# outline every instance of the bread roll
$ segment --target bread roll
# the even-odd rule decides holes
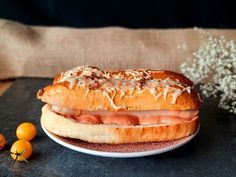
[[[200,97],[196,91],[192,82],[184,76],[180,74],[168,71],[142,70],[112,71],[102,71],[96,68],[85,66],[74,69],[61,74],[54,79],[54,84],[46,87],[38,91],[38,98],[47,103],[61,107],[66,108],[80,110],[106,110],[110,111],[147,110],[176,110],[199,109],[201,104],[201,100]]]
[[[84,124],[80,123],[75,120],[70,118],[66,118],[63,116],[51,111],[48,105],[45,105],[42,109],[41,123],[44,128],[57,135],[63,137],[78,139],[86,141],[93,143],[99,143],[118,144],[127,143],[148,142],[152,142],[172,140],[177,139],[188,136],[194,133],[197,129],[199,125],[199,119],[195,118],[190,121],[185,123],[168,125],[166,124],[153,125],[143,126],[144,125],[130,126],[119,125],[113,124]]]
[[[42,125],[51,132],[60,136],[80,139],[86,141],[100,143],[124,143],[147,142],[172,140],[184,137],[190,135],[196,131],[199,123],[199,111],[202,101],[193,84],[190,80],[181,74],[168,71],[139,69],[135,70],[117,71],[104,71],[95,67],[87,66],[80,66],[58,75],[54,80],[53,84],[46,87],[38,91],[37,97],[47,104],[42,109],[42,118],[41,116]]]

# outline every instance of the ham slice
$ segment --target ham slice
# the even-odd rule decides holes
[[[77,110],[73,110],[65,108],[61,108],[57,106],[53,105],[52,107],[51,105],[52,112],[53,111],[68,118],[72,118],[76,120],[81,123],[92,124],[108,124],[131,125],[142,125],[165,124],[178,124],[190,121],[195,118],[197,118],[199,114],[199,110],[185,110],[177,111],[159,110],[137,111],[123,111],[119,112],[101,111],[91,111]]]

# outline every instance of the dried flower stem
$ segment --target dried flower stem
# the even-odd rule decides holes
[[[218,107],[227,110],[232,113],[236,113],[236,45],[233,40],[227,41],[224,36],[218,37],[213,36],[206,32],[200,29],[195,29],[205,36],[205,41],[201,42],[200,47],[197,51],[193,53],[193,57],[192,64],[184,63],[181,64],[181,72],[194,81],[195,84],[200,84],[200,89],[205,96],[210,97],[212,96],[220,99]]]

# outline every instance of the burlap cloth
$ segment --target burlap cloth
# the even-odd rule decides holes
[[[166,29],[162,30],[154,29],[136,29],[136,30],[114,27],[90,29],[80,29],[56,27],[51,27],[29,26],[11,21],[0,19],[0,79],[20,77],[52,77],[61,72],[79,65],[93,65],[105,69],[147,68],[179,71],[179,65],[188,58],[191,58],[192,52],[198,49],[200,41],[200,33],[193,29]],[[217,35],[223,35],[228,39],[236,40],[236,30],[211,30],[211,33]]]

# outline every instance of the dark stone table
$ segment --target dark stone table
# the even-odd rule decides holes
[[[66,148],[56,143],[47,137],[40,127],[40,118],[42,103],[36,99],[36,93],[38,89],[50,83],[52,80],[40,79],[18,79],[14,84],[4,95],[0,97],[0,132],[5,135],[7,142],[6,150],[0,152],[0,176],[8,177],[13,176],[31,177],[50,176],[55,177],[64,176],[68,177],[73,176],[120,176],[133,176],[137,177],[146,176],[150,177],[155,176],[172,176],[187,177],[196,176],[200,177],[205,176],[218,177],[229,176],[231,177],[236,176],[236,115],[231,114],[217,108],[216,100],[205,100],[201,113],[201,128],[199,134],[189,143],[175,150],[163,154],[139,158],[129,158],[125,159],[97,157],[80,153]],[[34,151],[28,163],[22,162],[18,162],[11,168],[12,159],[7,151],[12,143],[16,140],[15,131],[18,124],[27,121],[33,122],[37,125],[38,133],[37,137],[32,141]]]

